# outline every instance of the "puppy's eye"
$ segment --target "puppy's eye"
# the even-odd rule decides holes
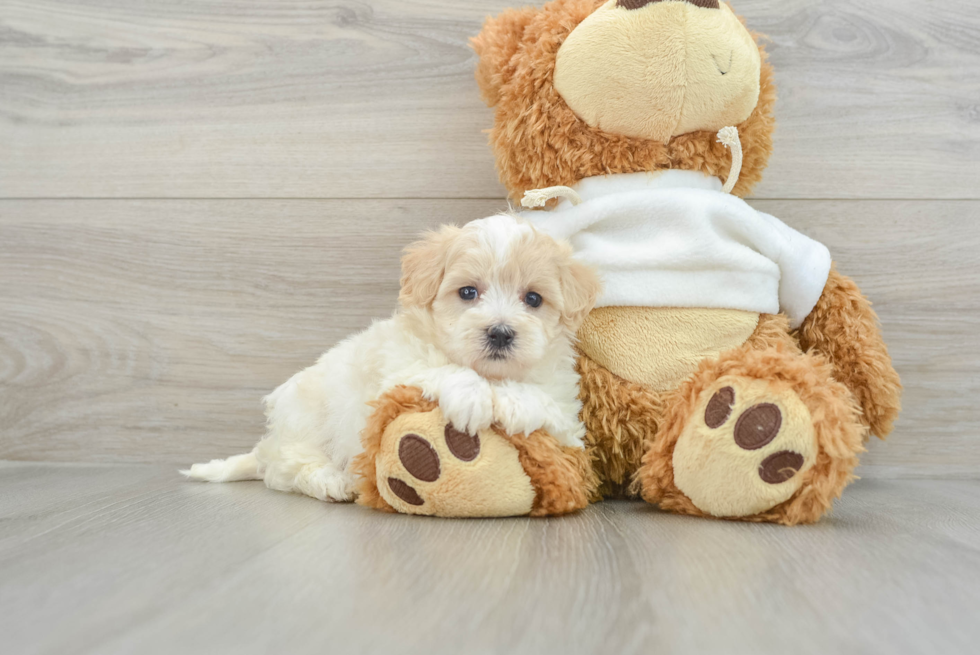
[[[542,296],[537,293],[532,291],[525,294],[524,298],[524,302],[529,306],[533,308],[537,308],[542,304],[543,300]]]
[[[478,296],[478,290],[474,287],[468,286],[459,289],[459,294],[460,298],[466,301],[470,301],[475,300]]]

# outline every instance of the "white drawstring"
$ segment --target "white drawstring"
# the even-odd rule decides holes
[[[743,161],[743,153],[738,131],[736,127],[731,126],[722,128],[718,133],[718,142],[722,143],[732,151],[732,162],[729,175],[723,187],[722,191],[726,193],[731,193],[738,181]]]
[[[526,191],[520,205],[530,209],[544,206],[549,200],[559,197],[568,199],[574,207],[582,202],[580,197],[572,188],[565,186],[555,186],[545,188]]]

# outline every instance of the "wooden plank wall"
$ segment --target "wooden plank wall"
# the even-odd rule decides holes
[[[397,251],[421,229],[446,221],[467,221],[506,207],[484,134],[493,116],[479,101],[467,38],[478,31],[483,17],[514,3],[503,0],[183,0],[0,0],[0,459],[106,462],[161,461],[179,463],[245,450],[261,433],[260,397],[339,338],[392,311],[397,290]],[[734,5],[754,29],[766,33],[781,92],[776,153],[752,204],[830,245],[842,270],[856,278],[878,308],[896,362],[906,384],[905,411],[890,441],[871,444],[866,475],[977,475],[980,467],[980,356],[972,342],[980,328],[980,10],[975,0],[738,0]]]

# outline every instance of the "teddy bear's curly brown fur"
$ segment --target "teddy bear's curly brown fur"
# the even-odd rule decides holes
[[[887,436],[899,411],[901,386],[880,333],[877,317],[856,284],[832,268],[820,300],[798,329],[791,333],[785,317],[761,315],[756,330],[745,344],[705,360],[689,377],[673,388],[656,390],[618,376],[583,353],[581,360],[583,419],[589,432],[594,468],[601,482],[600,494],[633,493],[674,512],[790,524],[816,521],[848,482],[868,434]],[[667,141],[637,138],[604,131],[579,117],[555,88],[555,70],[559,49],[575,28],[600,8],[607,11],[617,3],[600,0],[555,0],[542,8],[513,9],[489,20],[472,44],[479,56],[476,77],[486,103],[497,110],[490,138],[501,179],[515,201],[530,189],[572,185],[590,176],[675,169],[696,171],[725,180],[733,157],[710,130],[677,135]],[[725,399],[725,379],[736,380],[739,392],[765,387],[773,397],[785,398],[784,411],[808,418],[798,432],[815,445],[803,472],[792,480],[797,490],[787,499],[757,511],[726,514],[701,508],[675,485],[675,467],[680,464],[674,446],[707,409]],[[733,194],[745,197],[760,180],[771,154],[776,94],[771,67],[760,43],[761,59],[758,102],[748,118],[737,125],[745,159]],[[787,473],[791,478],[801,464]]]

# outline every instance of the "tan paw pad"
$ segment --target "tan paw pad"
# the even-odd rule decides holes
[[[789,499],[800,487],[804,472],[814,463],[817,451],[812,418],[805,405],[790,388],[774,389],[766,380],[720,379],[705,392],[696,412],[675,445],[673,459],[675,485],[703,512],[720,517],[743,517],[764,512]]]
[[[385,430],[376,464],[378,489],[381,496],[399,512],[414,514],[463,517],[524,515],[531,511],[536,493],[519,460],[517,448],[489,429],[473,436],[456,429],[444,419],[438,408],[430,412],[405,414],[394,419]]]

